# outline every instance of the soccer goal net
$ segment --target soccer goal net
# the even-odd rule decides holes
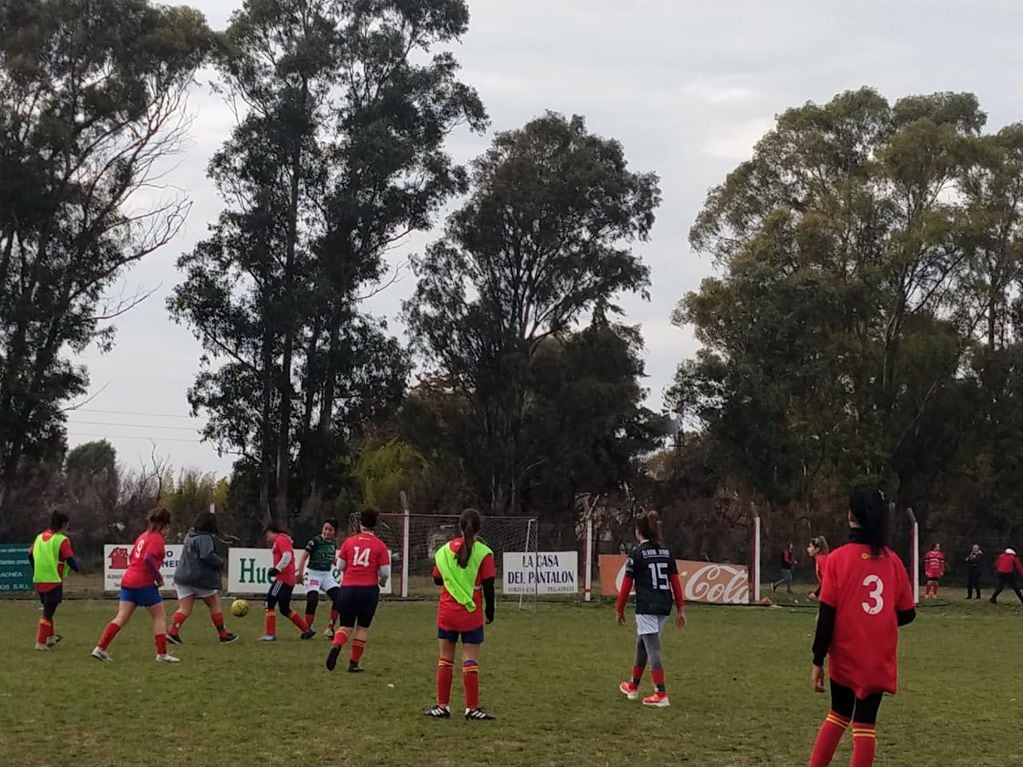
[[[432,577],[435,555],[438,549],[448,541],[459,536],[458,515],[385,514],[379,516],[376,533],[391,551],[392,567],[392,595],[403,597],[434,597],[438,593]],[[536,518],[519,517],[485,516],[479,538],[493,550],[497,576],[497,594],[518,596],[522,603],[535,599],[536,589],[511,583],[509,588],[504,587],[504,554],[535,554],[537,550],[538,528]],[[353,515],[350,524],[352,531],[358,530],[358,515]]]

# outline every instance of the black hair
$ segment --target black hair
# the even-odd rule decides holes
[[[469,562],[476,537],[481,527],[481,516],[479,510],[468,508],[462,512],[459,522],[459,527],[462,534],[463,542],[456,556],[458,565],[465,569]]]
[[[165,507],[161,506],[157,506],[148,513],[147,518],[148,525],[147,530],[152,532],[164,527],[169,527],[171,520],[171,512]]]
[[[212,512],[208,510],[202,510],[195,518],[192,526],[196,531],[210,533],[218,536],[219,532],[216,515]]]
[[[661,530],[661,525],[659,516],[656,511],[649,511],[636,518],[636,530],[646,539],[658,546],[662,545],[663,538]]]
[[[817,536],[810,539],[809,544],[816,548],[825,555],[830,552],[830,547],[825,536]]]
[[[884,496],[878,489],[872,488],[854,492],[850,500],[850,510],[852,515],[858,523],[865,542],[870,546],[872,553],[875,557],[880,556],[888,544],[889,534],[889,508]]]
[[[375,529],[378,521],[379,511],[375,506],[365,506],[360,512],[360,525],[364,528],[371,530]]]
[[[50,529],[56,532],[63,528],[69,521],[69,516],[65,513],[61,511],[55,511],[51,514],[50,523]]]
[[[329,517],[324,519],[322,524],[329,524],[337,530],[338,526],[337,518]]]
[[[288,532],[287,527],[281,522],[272,519],[264,528],[264,532],[272,532],[278,534],[287,534]]]

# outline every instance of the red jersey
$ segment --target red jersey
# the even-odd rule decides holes
[[[815,574],[819,585],[823,584],[825,569],[825,565],[828,555],[823,553],[819,553],[815,555]]]
[[[162,580],[159,569],[162,565],[165,557],[165,540],[162,533],[146,531],[140,534],[133,545],[128,566],[122,578],[121,586],[125,588],[141,588],[156,585]]]
[[[915,605],[907,571],[899,557],[887,547],[881,557],[873,558],[869,545],[858,543],[848,543],[834,550],[827,559],[819,602],[835,607],[836,613],[834,631],[829,649],[829,676],[838,683],[854,690],[859,699],[881,691],[894,694],[897,689],[898,612],[913,609]]]
[[[274,579],[288,586],[294,587],[296,583],[296,568],[295,557],[292,540],[288,535],[282,533],[277,535],[272,545],[272,557],[273,567],[280,570]],[[287,562],[283,562],[287,553]]]
[[[1008,552],[1004,552],[998,556],[996,563],[996,572],[1006,574],[1015,572],[1023,577],[1023,565],[1017,555]]]
[[[945,560],[943,552],[936,550],[931,550],[925,556],[925,574],[928,579],[937,579],[943,576],[945,569]]]
[[[65,570],[65,562],[74,556],[71,544],[69,539],[65,538],[60,547],[57,566],[58,574],[61,579],[61,583],[34,583],[35,587],[38,593],[45,593],[56,589],[62,586]],[[41,534],[44,542],[49,541],[55,533],[52,529],[48,529]],[[33,553],[34,543],[30,545],[29,551],[30,555]]]
[[[390,554],[385,544],[373,534],[368,532],[361,532],[346,539],[342,544],[336,558],[344,563],[342,586],[378,586],[379,569],[390,565]]]
[[[476,609],[471,613],[467,610],[448,593],[446,587],[442,587],[438,610],[438,627],[444,630],[462,632],[473,631],[483,626],[485,622],[482,588],[483,581],[497,577],[493,554],[488,554],[482,561],[476,577],[474,596]],[[463,544],[463,538],[457,538],[446,544],[456,554]],[[436,580],[442,576],[435,564],[433,576]]]

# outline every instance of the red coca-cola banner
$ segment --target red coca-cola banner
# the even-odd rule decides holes
[[[686,601],[720,604],[747,604],[749,600],[749,580],[746,566],[683,560],[676,560]],[[601,593],[606,596],[616,596],[624,577],[626,555],[599,555],[599,566]]]

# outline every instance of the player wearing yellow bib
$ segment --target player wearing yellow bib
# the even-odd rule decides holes
[[[39,621],[35,646],[35,650],[45,651],[53,648],[62,638],[54,630],[54,617],[58,606],[62,600],[65,565],[80,573],[80,568],[74,556],[70,541],[65,533],[69,519],[67,515],[59,511],[52,513],[50,527],[38,535],[29,550],[29,557],[34,573],[33,578],[35,587],[43,607],[43,615]]]

